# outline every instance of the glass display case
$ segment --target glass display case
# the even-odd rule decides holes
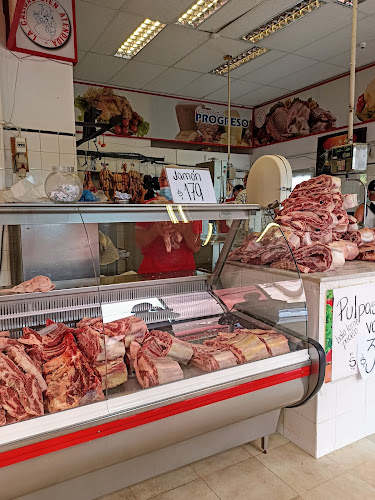
[[[0,205],[2,229],[2,265],[0,298],[0,463],[6,464],[9,495],[17,496],[52,485],[53,473],[36,481],[31,472],[54,453],[53,468],[57,469],[68,460],[74,470],[63,468],[62,481],[87,473],[100,468],[128,462],[137,457],[215,432],[216,449],[195,443],[195,457],[200,457],[258,437],[264,438],[263,445],[267,449],[267,435],[275,432],[280,408],[302,404],[317,393],[324,379],[324,354],[320,345],[307,337],[307,315],[303,287],[297,268],[293,267],[292,242],[256,205],[88,205]],[[268,266],[266,255],[271,251],[280,256],[280,261],[288,260],[287,270]],[[22,472],[24,483],[14,485],[13,476]],[[220,234],[221,221],[225,221],[229,232]],[[175,459],[169,458],[169,469],[179,466]],[[227,441],[232,432],[234,441]]]

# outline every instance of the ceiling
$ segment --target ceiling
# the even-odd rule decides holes
[[[242,36],[287,8],[295,4],[297,0],[231,0],[196,29],[175,24],[176,19],[192,5],[193,0],[76,0],[78,49],[79,61],[74,71],[75,79],[167,94],[225,102],[227,97],[227,77],[210,74],[211,70],[223,63],[223,58],[227,53],[236,56],[254,45],[242,40]],[[280,31],[256,44],[269,49],[267,53],[231,72],[232,80],[231,88],[232,102],[239,105],[254,106],[307,86],[344,73],[350,68],[351,9],[327,0],[325,5]],[[367,41],[366,49],[357,48],[357,67],[362,66],[375,61],[375,0],[366,0],[359,5],[358,24],[358,42]],[[146,17],[168,24],[152,41],[131,60],[123,59],[113,56],[117,49]],[[219,33],[219,38],[211,38],[211,33]]]

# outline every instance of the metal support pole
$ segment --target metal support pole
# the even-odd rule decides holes
[[[353,143],[353,132],[354,116],[355,94],[355,79],[356,57],[357,26],[358,0],[353,0],[352,17],[352,29],[351,48],[350,71],[350,83],[349,106],[348,136],[348,143],[351,144]]]

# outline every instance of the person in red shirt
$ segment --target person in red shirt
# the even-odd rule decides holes
[[[141,250],[143,255],[143,259],[139,268],[138,273],[143,274],[155,274],[179,271],[191,271],[196,269],[194,254],[198,252],[201,247],[200,235],[202,231],[202,225],[201,221],[197,221],[175,224],[169,221],[162,221],[158,222],[136,223],[136,244]],[[168,196],[169,185],[166,176],[164,168],[159,179],[160,187],[163,189],[162,194]],[[170,201],[162,196],[148,201],[150,203],[169,203]]]

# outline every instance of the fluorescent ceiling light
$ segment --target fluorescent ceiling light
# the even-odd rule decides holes
[[[231,60],[230,69],[233,70],[246,63],[256,58],[269,51],[270,49],[257,47],[255,46],[245,52],[240,54]],[[228,65],[229,64],[225,63],[211,71],[213,73],[219,75],[225,75],[228,71]]]
[[[228,2],[230,0],[199,0],[191,6],[185,13],[180,16],[176,24],[187,25],[195,28],[200,24],[206,20]]]
[[[120,57],[130,59],[138,53],[163,29],[166,25],[158,21],[152,21],[149,19],[145,19],[143,22],[121,46],[114,55]]]
[[[303,0],[305,1],[300,1],[292,7],[282,12],[264,24],[253,30],[248,34],[243,36],[242,39],[253,43],[257,43],[261,40],[282,29],[294,22],[324,5],[326,2],[322,0]]]
[[[353,1],[351,0],[334,0],[335,3],[349,7],[353,7]],[[361,3],[366,0],[358,0],[358,3]]]

